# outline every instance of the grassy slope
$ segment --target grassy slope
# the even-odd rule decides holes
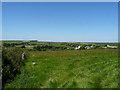
[[[28,60],[29,61],[25,63],[27,64],[21,69],[22,73],[16,77],[14,81],[6,85],[6,88],[113,88],[117,87],[118,80],[117,75],[117,66],[118,62],[117,50],[82,50],[80,51],[50,51],[42,52],[32,51]],[[32,65],[32,62],[36,62],[38,64],[36,65]]]

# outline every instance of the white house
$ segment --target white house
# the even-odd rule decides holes
[[[79,47],[75,47],[75,50],[80,49],[81,46],[77,46]]]
[[[117,48],[117,46],[113,46],[107,45],[108,48]]]
[[[93,44],[92,46],[85,46],[86,49],[90,49],[93,48]]]

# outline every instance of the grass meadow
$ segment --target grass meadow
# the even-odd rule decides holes
[[[117,49],[98,49],[94,50],[73,50],[53,51],[30,51],[29,53],[29,57],[27,61],[23,67],[21,69],[21,74],[18,74],[14,79],[12,82],[6,84],[5,87],[6,88],[117,88],[118,86],[118,54]],[[34,62],[37,64],[33,65],[33,63]]]

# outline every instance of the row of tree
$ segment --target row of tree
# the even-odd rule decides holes
[[[39,46],[39,45],[33,48],[35,50],[41,51],[54,50],[63,50],[67,49],[67,47],[63,47],[51,46]]]
[[[6,47],[15,47],[17,45],[38,45],[34,43],[25,42],[21,42],[23,43],[3,43],[3,46]]]

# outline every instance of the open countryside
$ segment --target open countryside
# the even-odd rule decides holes
[[[2,30],[2,38],[0,42],[0,59],[2,59],[2,62],[0,62],[0,66],[2,66],[1,71],[2,75],[0,77],[0,81],[2,78],[2,89],[25,89],[42,89],[46,88],[51,89],[55,89],[78,88],[95,88],[99,89],[104,88],[120,88],[119,81],[119,77],[120,77],[119,73],[118,52],[118,18],[118,2],[57,2],[50,2],[43,0],[46,2],[23,2],[16,0],[16,2],[2,2]]]
[[[20,55],[22,59],[22,54],[26,52],[30,54],[27,55],[29,55],[27,59],[25,60],[25,64],[21,66],[20,71],[15,77],[10,80],[6,80],[4,88],[117,88],[118,86],[118,71],[117,73],[118,67],[118,54],[117,43],[78,43],[56,42],[48,42],[28,41],[3,41],[3,45],[5,49],[6,50],[12,48],[19,48],[25,51]],[[94,46],[90,48],[84,48],[88,46]],[[114,46],[116,48],[110,48],[110,46]],[[77,49],[75,48],[78,47],[81,46],[81,48]],[[45,48],[40,48],[43,47]],[[107,48],[102,48],[105,47]]]

